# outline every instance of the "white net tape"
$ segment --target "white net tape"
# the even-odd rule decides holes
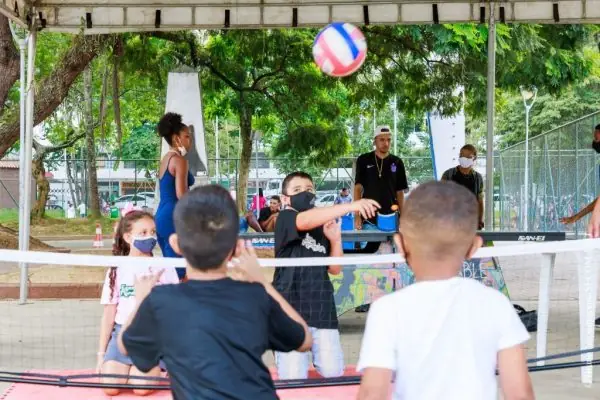
[[[159,257],[151,258],[141,258],[118,256],[86,255],[82,254],[65,254],[45,252],[6,250],[0,250],[0,262],[20,262],[32,264],[57,265],[83,265],[93,267],[105,267],[109,266],[122,267],[185,267],[184,259]],[[485,247],[478,250],[472,258],[480,258],[510,256],[517,256],[589,251],[600,247],[600,239],[584,239],[580,240],[557,242],[529,243],[520,245],[493,247]],[[260,265],[264,267],[288,267],[334,265],[373,265],[405,262],[404,258],[398,254],[385,254],[381,255],[369,255],[334,257],[314,257],[287,259],[259,259]]]
[[[502,245],[479,249],[474,258],[499,260],[501,271],[496,271],[502,282],[502,290],[514,303],[522,306],[528,311],[537,310],[537,332],[531,334],[531,339],[527,344],[530,366],[543,368],[557,362],[591,362],[598,359],[597,351],[580,352],[595,348],[594,320],[596,316],[598,293],[600,239],[585,239],[581,240]],[[0,301],[0,373],[30,371],[53,371],[63,374],[67,371],[90,371],[95,365],[102,308],[96,295],[86,298],[54,298],[42,300],[32,298],[25,307],[11,300]],[[339,316],[341,341],[346,365],[354,365],[357,361],[366,314],[355,312],[355,306],[368,297],[371,290],[390,293],[410,283],[403,282],[402,256],[398,254],[376,254],[372,255],[348,255],[340,257],[280,259],[261,258],[260,263],[269,275],[274,267],[315,266],[337,264],[345,266],[342,277],[332,278],[336,289],[345,288],[347,295],[343,300],[354,300]],[[113,266],[128,268],[167,267],[185,267],[185,260],[158,257],[150,258],[122,257],[84,254],[67,254],[27,251],[0,250],[0,264],[11,265],[26,263],[32,265],[31,288],[41,283],[35,280],[36,271],[45,269],[55,276],[73,275],[73,284],[82,283],[83,272],[93,275],[96,288],[101,286],[105,268]],[[566,370],[559,378],[574,382],[580,380],[587,384],[593,381],[593,368],[587,364],[583,368]],[[383,276],[395,276],[395,286],[384,282]],[[273,368],[273,356],[265,353],[265,363]],[[542,360],[538,358],[557,354],[561,356]],[[492,268],[482,262],[481,269]]]

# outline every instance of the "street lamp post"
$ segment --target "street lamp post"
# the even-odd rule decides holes
[[[397,124],[398,114],[397,99],[397,95],[395,95],[393,101],[393,116],[394,120],[393,127],[393,143],[394,155],[397,155]]]
[[[525,165],[524,188],[524,212],[522,222],[523,220],[523,230],[528,232],[529,228],[528,222],[529,206],[529,113],[536,100],[537,94],[537,89],[535,86],[529,87],[523,87],[522,85],[521,89],[525,110],[526,121],[525,150]]]

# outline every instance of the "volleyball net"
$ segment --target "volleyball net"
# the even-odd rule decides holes
[[[553,369],[581,368],[580,378],[583,383],[592,384],[594,365],[600,365],[599,347],[596,343],[594,320],[597,316],[600,252],[600,240],[582,240],[500,244],[480,249],[473,259],[465,262],[462,275],[479,281],[504,293],[518,309],[524,323],[532,334],[527,346],[531,372]],[[129,385],[102,384],[95,370],[102,309],[99,300],[100,289],[108,266],[135,268],[184,266],[184,261],[180,259],[118,257],[97,255],[65,254],[0,250],[0,264],[6,268],[28,262],[31,272],[43,269],[59,276],[69,275],[75,282],[72,286],[81,287],[80,282],[93,282],[95,289],[77,297],[62,286],[58,293],[45,299],[30,298],[25,305],[4,295],[0,302],[0,382],[26,383],[55,386],[104,387],[133,387]],[[343,266],[342,274],[330,277],[334,288],[345,368],[344,376],[323,379],[315,370],[311,372],[308,379],[289,381],[278,380],[273,355],[268,352],[264,355],[265,364],[272,370],[278,389],[357,385],[361,379],[352,367],[357,364],[368,309],[364,306],[384,295],[399,290],[413,283],[412,273],[400,255],[393,253],[391,242],[382,242],[376,254],[357,254],[336,258],[260,259],[267,278],[272,277],[274,267],[317,266],[339,264]],[[136,387],[167,390],[169,386],[167,378],[147,378],[148,384]],[[0,274],[0,287],[6,288],[10,273]],[[29,294],[37,290],[33,272],[29,285]]]

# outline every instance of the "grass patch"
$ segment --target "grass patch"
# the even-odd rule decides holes
[[[85,218],[67,219],[64,216],[64,212],[55,210],[50,210],[46,212],[46,216],[43,220],[31,225],[31,235],[35,237],[38,236],[59,236],[82,235],[87,235],[94,236],[97,221],[101,223],[104,234],[111,234],[113,230],[113,226],[116,221],[105,217],[98,219]],[[14,209],[0,209],[0,224],[12,229],[18,230],[18,210]]]

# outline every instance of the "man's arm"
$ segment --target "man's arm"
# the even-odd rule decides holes
[[[401,213],[402,211],[404,200],[404,190],[408,189],[408,185],[405,167],[403,161],[399,158],[399,165],[396,171],[396,198],[398,206],[398,212]]]
[[[590,213],[593,212],[597,202],[597,199],[595,199],[591,202],[584,208],[577,213],[569,217],[567,217],[561,218],[561,223],[566,224],[570,224],[574,223],[578,221]]]
[[[356,169],[353,196],[354,201],[358,201],[362,199],[363,193],[364,188],[362,184],[363,175],[362,170],[362,164],[360,156],[356,163]],[[354,217],[355,229],[362,229],[362,218],[360,213],[355,213]]]
[[[403,206],[404,200],[405,194],[404,196],[404,191],[397,191],[396,194],[397,201],[398,207],[398,212],[401,213]]]
[[[600,201],[595,200],[595,205],[592,212],[592,216],[589,222],[588,227],[588,233],[592,238],[596,238],[600,237]]]

